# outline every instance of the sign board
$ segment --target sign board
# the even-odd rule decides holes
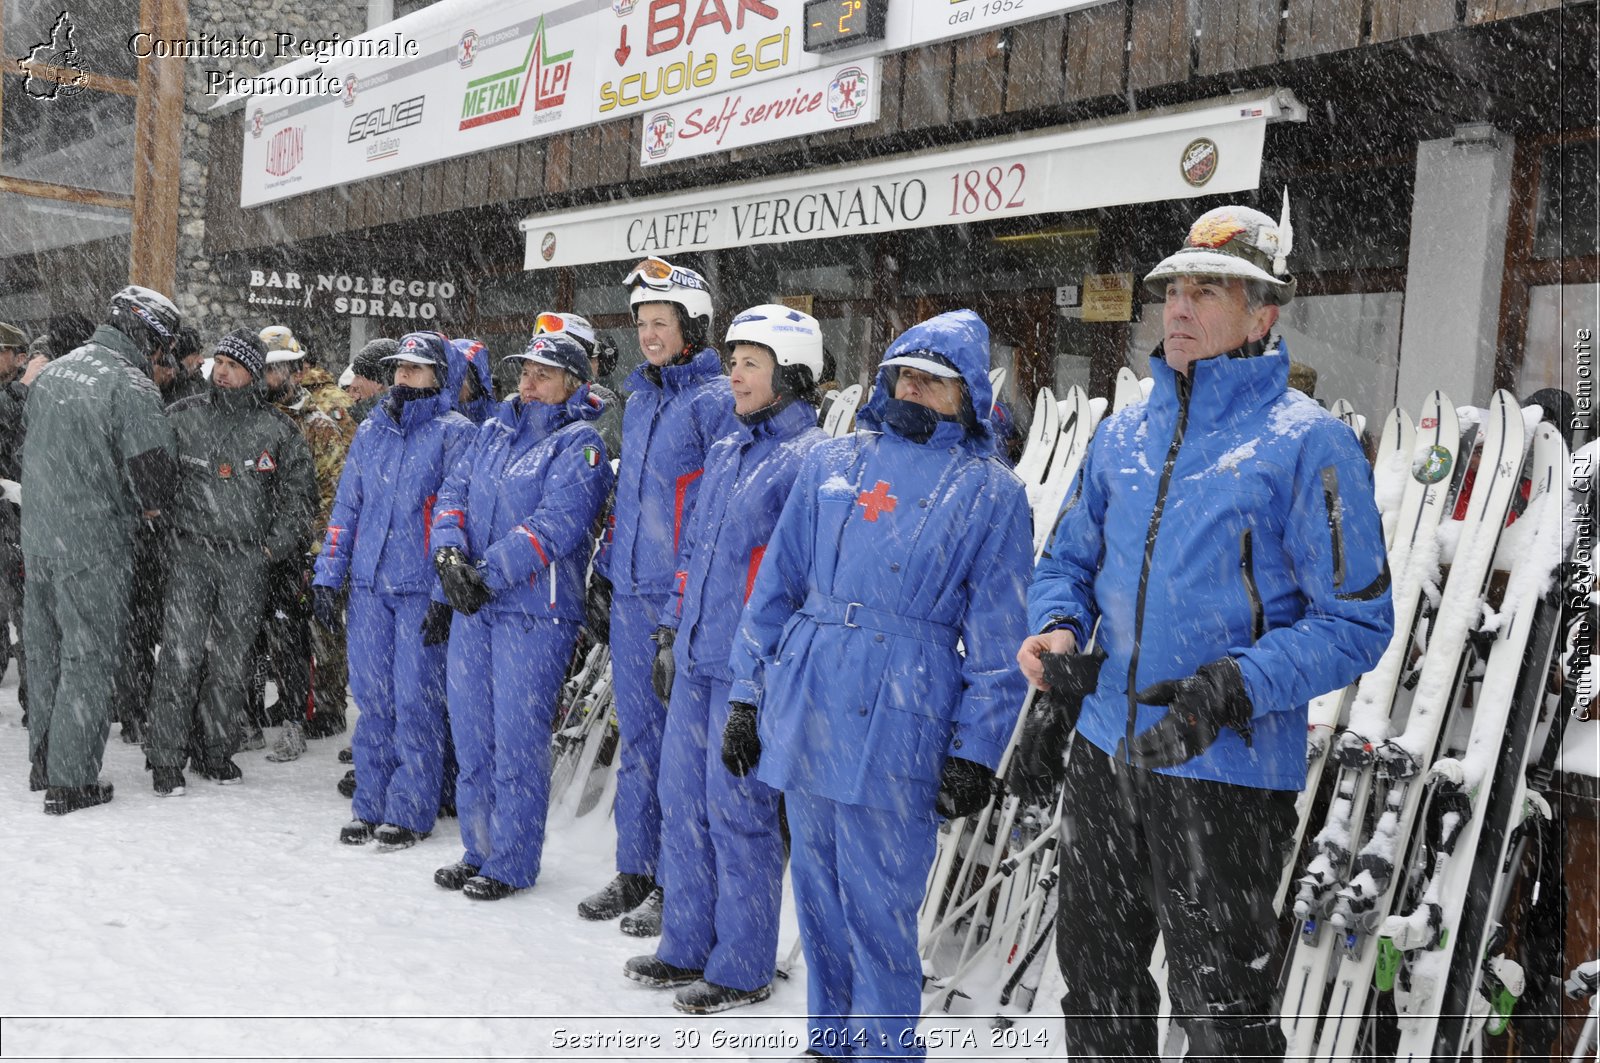
[[[1266,121],[1294,102],[1285,93],[1226,99],[1152,115],[1091,123],[1052,133],[1039,133],[967,147],[885,159],[861,166],[812,171],[758,182],[727,185],[652,199],[626,201],[523,219],[526,269],[574,265],[720,248],[806,240],[1235,192],[1257,187]],[[1183,161],[1197,138],[1213,144],[1212,164],[1198,183]]]
[[[1133,302],[1134,278],[1133,273],[1085,274],[1082,287],[1082,320],[1089,322],[1125,322],[1131,320]]]
[[[867,60],[912,46],[1100,3],[1105,0],[922,0],[890,4],[884,39],[824,55],[803,52],[804,0],[586,0],[555,8],[518,0],[489,0],[483,3],[438,3],[352,39],[350,53],[362,56],[361,42],[380,37],[393,45],[377,58],[300,59],[256,80],[278,86],[316,77],[297,93],[246,96],[240,203],[247,207],[637,113],[649,117],[705,97],[744,92],[759,84],[807,72],[857,66],[870,74]],[[794,136],[792,124],[775,136]]]
[[[354,317],[394,318],[417,321],[430,321],[439,317],[457,293],[456,285],[448,280],[394,277],[372,274],[322,273],[251,269],[247,273],[248,285],[247,302],[253,306],[327,309],[336,314]]]
[[[1055,296],[1054,305],[1061,308],[1079,306],[1079,290],[1077,285],[1060,285],[1055,288]]]
[[[812,71],[658,111],[644,117],[639,162],[649,165],[876,121],[879,115],[882,84],[879,59],[873,58]]]

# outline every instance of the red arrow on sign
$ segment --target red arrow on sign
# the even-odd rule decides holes
[[[632,49],[627,45],[627,25],[621,26],[619,47],[614,51],[614,56],[619,67],[625,65]]]

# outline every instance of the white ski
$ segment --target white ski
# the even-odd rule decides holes
[[[1117,372],[1111,408],[1113,413],[1117,412],[1130,405],[1143,401],[1145,395],[1141,388],[1139,378],[1131,368],[1124,366]]]
[[[1036,561],[1042,553],[1055,526],[1064,503],[1085,455],[1096,424],[1088,398],[1081,387],[1073,386],[1060,404],[1063,411],[1059,438],[1041,487],[1038,503],[1034,508],[1034,554]]]
[[[852,429],[854,416],[861,400],[863,390],[861,384],[852,384],[841,390],[828,410],[822,426],[824,432],[832,437],[840,437],[849,434]]]

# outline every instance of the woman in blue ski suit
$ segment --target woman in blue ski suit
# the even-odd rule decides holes
[[[1023,485],[993,452],[987,327],[973,312],[961,309],[917,324],[890,345],[856,436],[823,443],[810,452],[769,544],[730,656],[732,704],[723,754],[732,769],[759,763],[759,780],[784,792],[793,848],[792,878],[808,972],[809,1048],[824,1058],[923,1058],[914,1036],[923,980],[916,939],[917,914],[934,852],[937,817],[969,814],[984,805],[1027,687],[1010,654],[1024,628],[1024,593],[1031,570],[1030,515]]]
[[[320,623],[338,623],[338,590],[350,582],[347,637],[351,690],[361,712],[351,746],[359,783],[353,802],[354,820],[341,831],[341,841],[360,845],[374,835],[390,848],[410,845],[430,833],[439,808],[446,740],[443,646],[423,645],[422,627],[437,580],[430,556],[431,523],[438,487],[475,430],[471,422],[453,409],[466,367],[441,334],[408,333],[395,354],[383,360],[395,364],[396,383],[357,430],[340,479],[323,546],[315,564],[314,601]]]
[[[635,919],[624,920],[623,931],[642,937],[659,933],[661,899],[656,884],[660,822],[657,774],[666,709],[652,690],[650,676],[656,647],[651,638],[679,568],[678,553],[699,492],[706,455],[712,444],[738,427],[728,382],[715,349],[705,346],[713,318],[709,288],[700,274],[653,258],[641,264],[626,279],[645,363],[628,376],[622,451],[610,542],[603,547],[596,566],[612,587],[610,637],[617,719],[622,739],[615,814],[617,830],[617,877],[577,906],[581,918],[595,920],[613,919],[649,901]]]
[[[457,804],[464,854],[461,860],[436,872],[435,882],[477,899],[494,900],[535,884],[540,871],[550,772],[550,736],[556,698],[583,616],[585,576],[591,551],[590,529],[614,479],[602,441],[592,424],[603,408],[588,390],[589,362],[580,344],[566,335],[540,335],[522,352],[518,395],[498,405],[444,482],[434,516],[433,541],[441,585],[435,601],[448,601],[456,613],[448,629],[448,684],[451,728],[459,767]]]
[[[806,453],[826,437],[816,426],[815,385],[823,366],[822,335],[815,318],[783,306],[763,304],[737,315],[729,329],[730,381],[741,427],[711,447],[699,499],[684,537],[682,568],[657,632],[656,692],[670,702],[662,748],[659,792],[662,808],[660,879],[665,888],[662,939],[654,954],[632,958],[624,968],[628,978],[653,986],[687,986],[676,995],[675,1007],[690,1014],[712,1013],[768,998],[775,966],[784,856],[778,816],[779,794],[753,777],[737,778],[721,762],[721,745],[732,678],[727,662],[740,614],[756,577],[771,534]]]

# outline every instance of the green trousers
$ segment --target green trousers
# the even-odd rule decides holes
[[[24,637],[29,653],[30,682],[28,712],[30,756],[45,763],[49,787],[82,787],[97,783],[111,720],[111,695],[127,622],[131,561],[126,551],[110,551],[91,560],[26,557],[27,589],[24,605]]]

